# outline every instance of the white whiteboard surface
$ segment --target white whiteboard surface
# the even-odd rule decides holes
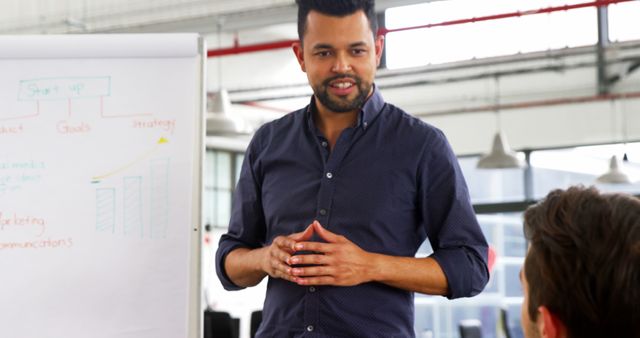
[[[73,36],[0,36],[0,338],[200,338],[200,224],[204,94],[203,84],[204,64],[202,41],[196,34],[114,35]]]

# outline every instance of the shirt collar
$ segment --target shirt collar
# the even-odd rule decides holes
[[[374,83],[373,88],[373,92],[369,98],[365,102],[358,116],[356,127],[363,127],[365,130],[370,124],[380,113],[385,103],[381,94]],[[316,109],[314,96],[312,95],[310,102],[306,109],[307,121],[308,125],[313,129],[315,128],[313,121],[313,113]]]
[[[381,94],[377,88],[374,83],[373,88],[373,92],[367,100],[362,108],[361,113],[360,112],[357,126],[362,126],[365,130],[369,124],[379,115],[385,103],[383,98]]]

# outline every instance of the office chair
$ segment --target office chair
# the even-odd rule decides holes
[[[250,338],[254,338],[257,331],[262,320],[262,312],[263,311],[259,310],[257,311],[253,311],[251,315],[250,330]]]
[[[234,321],[229,314],[230,313],[209,310],[205,310],[204,317],[204,338],[239,338],[239,321]]]
[[[459,329],[461,338],[482,338],[482,328],[480,320],[474,319],[467,319],[459,322]]]
[[[513,338],[512,336],[510,327],[508,319],[508,314],[507,309],[501,307],[500,312],[500,313],[502,325],[503,330],[506,338]]]

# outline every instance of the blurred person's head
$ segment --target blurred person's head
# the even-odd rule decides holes
[[[521,319],[525,337],[569,337],[576,338],[599,337],[640,337],[640,200],[632,196],[621,194],[602,194],[593,188],[573,187],[566,190],[554,190],[543,201],[527,209],[524,215],[524,233],[530,244],[521,275],[524,294]]]

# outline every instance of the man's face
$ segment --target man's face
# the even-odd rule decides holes
[[[303,45],[294,45],[294,50],[303,71],[307,73],[307,77],[316,97],[316,102],[329,110],[336,113],[349,112],[360,109],[365,101],[371,93],[376,69],[379,63],[382,52],[383,38],[374,39],[368,20],[363,11],[358,11],[351,15],[343,17],[328,16],[312,10],[307,17],[306,30],[303,39]]]
[[[528,310],[529,300],[529,294],[528,283],[525,276],[524,271],[524,265],[520,272],[520,279],[523,291],[524,298],[521,310],[521,324],[525,338],[537,338],[541,337],[538,327],[535,322],[531,320]]]

